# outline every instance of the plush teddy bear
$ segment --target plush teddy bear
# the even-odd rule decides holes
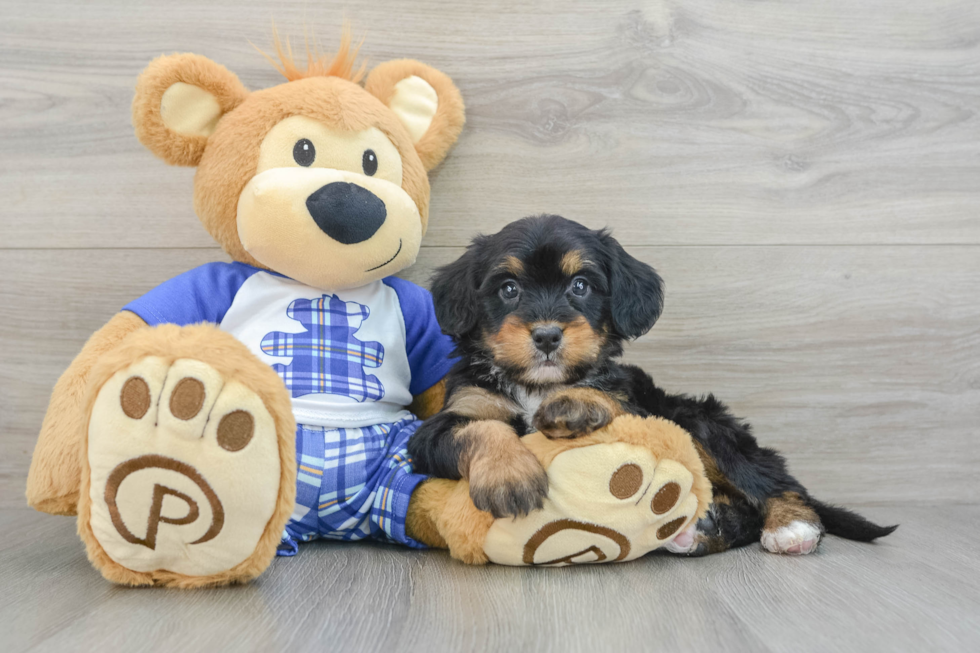
[[[128,305],[91,337],[54,389],[32,461],[27,488],[28,503],[44,512],[78,515],[78,528],[92,562],[110,580],[133,585],[200,586],[246,581],[263,572],[275,555],[295,554],[297,542],[322,537],[347,540],[371,538],[408,545],[449,547],[454,556],[472,563],[549,564],[629,559],[659,546],[706,509],[711,493],[689,436],[667,421],[621,418],[603,431],[570,443],[529,436],[528,444],[550,472],[551,492],[545,508],[524,519],[495,521],[470,503],[466,484],[415,475],[404,445],[419,423],[441,407],[453,343],[439,329],[428,292],[393,275],[414,263],[428,221],[429,171],[445,157],[464,124],[463,99],[447,75],[413,60],[382,62],[361,81],[347,38],[334,59],[312,54],[304,70],[277,44],[285,84],[250,93],[228,69],[194,53],[165,56],[153,61],[138,79],[132,111],[136,135],[146,147],[169,164],[195,166],[194,205],[201,222],[234,262],[207,264],[170,280]],[[651,510],[650,499],[665,487],[672,500]]]

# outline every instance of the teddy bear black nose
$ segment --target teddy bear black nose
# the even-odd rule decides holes
[[[365,241],[372,237],[384,223],[387,214],[384,202],[377,196],[365,188],[356,184],[345,182],[334,182],[321,187],[307,198],[306,204],[309,212],[320,229],[334,240],[344,244],[353,244]]]

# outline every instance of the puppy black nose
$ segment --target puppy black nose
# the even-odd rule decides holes
[[[377,232],[386,219],[386,207],[382,200],[364,187],[349,182],[333,182],[320,188],[308,197],[306,203],[309,212],[315,222],[323,232],[338,242],[345,244],[355,244],[369,239]]]
[[[546,354],[550,353],[557,349],[561,342],[563,336],[561,327],[556,326],[548,326],[544,327],[537,327],[532,330],[531,335],[536,348]]]

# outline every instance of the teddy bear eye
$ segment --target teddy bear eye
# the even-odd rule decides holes
[[[309,140],[304,138],[296,142],[293,151],[293,157],[297,164],[304,167],[308,167],[315,161],[316,153],[313,143]]]
[[[362,162],[362,167],[365,174],[372,177],[377,171],[378,167],[378,162],[377,157],[374,151],[369,149],[363,153]]]

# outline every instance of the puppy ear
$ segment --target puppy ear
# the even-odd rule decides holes
[[[629,255],[616,240],[607,234],[602,236],[611,252],[610,271],[610,282],[612,302],[612,317],[614,330],[621,336],[628,339],[636,338],[648,332],[659,318],[663,309],[663,281],[653,268]]]
[[[437,269],[432,281],[432,291],[435,313],[442,330],[452,337],[457,338],[473,330],[479,322],[479,300],[476,281],[473,277],[473,266],[475,258],[474,248],[472,245],[457,261]]]
[[[459,91],[448,76],[433,68],[414,60],[394,60],[379,65],[372,70],[365,82],[365,89],[380,100],[393,111],[405,127],[426,170],[431,170],[442,161],[457,139],[465,121],[464,104]]]
[[[132,108],[134,128],[139,141],[156,155],[171,165],[196,166],[201,159],[209,136],[213,133],[220,118],[240,104],[249,93],[237,77],[224,67],[200,55],[188,54],[178,54],[156,58],[139,76]]]

